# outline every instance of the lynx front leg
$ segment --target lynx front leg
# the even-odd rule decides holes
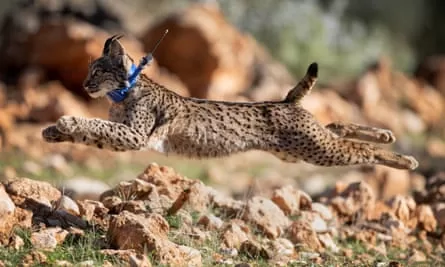
[[[354,139],[370,142],[376,143],[389,144],[395,142],[396,138],[390,130],[372,127],[356,124],[348,123],[337,122],[326,125],[326,128],[333,132],[341,138]]]
[[[139,150],[144,146],[145,140],[142,135],[132,128],[124,124],[98,119],[93,119],[79,118],[68,116],[62,116],[57,122],[55,126],[51,126],[45,129],[42,133],[45,140],[49,142],[57,142],[70,141],[76,143],[81,143],[87,145],[93,145],[99,148],[106,148],[117,151],[134,150]]]

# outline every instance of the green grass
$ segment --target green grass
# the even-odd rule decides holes
[[[93,261],[95,266],[103,266],[104,261],[108,261],[114,265],[119,265],[123,263],[117,258],[118,257],[105,255],[100,252],[101,247],[100,246],[99,241],[104,238],[104,234],[102,231],[95,229],[91,229],[86,231],[83,237],[69,235],[63,243],[55,248],[53,251],[41,251],[46,255],[47,259],[44,265],[47,266],[56,266],[56,261],[67,261],[76,264],[85,261]],[[20,236],[24,241],[25,245],[21,248],[17,250],[10,248],[0,248],[0,260],[7,266],[20,266],[20,265],[28,254],[32,252],[33,249],[30,241],[31,231],[16,230],[16,234]],[[34,266],[43,266],[36,262]]]

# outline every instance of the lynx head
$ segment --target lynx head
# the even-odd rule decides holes
[[[106,40],[104,46],[102,56],[94,61],[90,64],[88,73],[83,85],[89,95],[94,98],[105,96],[107,93],[116,89],[129,86],[128,77],[129,72],[133,63],[133,61],[126,53],[124,48],[118,40],[123,36],[120,35],[115,35]]]

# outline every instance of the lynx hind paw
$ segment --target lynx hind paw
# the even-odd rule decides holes
[[[67,141],[72,142],[74,141],[73,137],[69,135],[63,133],[59,131],[57,127],[54,125],[53,125],[46,128],[42,131],[42,136],[45,141],[50,143],[67,142]]]
[[[392,132],[392,131],[384,129],[380,129],[378,132],[378,138],[381,143],[386,144],[390,144],[395,142],[396,141],[396,137],[395,136]]]

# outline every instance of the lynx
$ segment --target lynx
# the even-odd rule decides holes
[[[156,83],[143,74],[133,75],[136,67],[133,60],[127,53],[119,41],[120,36],[113,36],[105,42],[102,56],[91,63],[89,67],[89,72],[84,82],[84,87],[88,94],[94,98],[107,96],[113,100],[109,113],[109,120],[68,116],[61,117],[55,124],[43,130],[42,135],[47,142],[72,142],[116,151],[139,150],[152,150],[167,154],[176,154],[191,158],[205,158],[220,157],[250,150],[260,150],[268,152],[287,162],[303,161],[320,166],[339,166],[363,164],[378,164],[400,169],[414,169],[419,165],[414,157],[400,154],[382,149],[371,143],[389,144],[395,142],[395,137],[390,130],[382,129],[355,124],[336,122],[323,127],[300,103],[302,98],[310,92],[316,81],[318,73],[318,66],[315,62],[309,66],[306,74],[282,101],[250,102],[236,102],[214,101],[181,96]]]

